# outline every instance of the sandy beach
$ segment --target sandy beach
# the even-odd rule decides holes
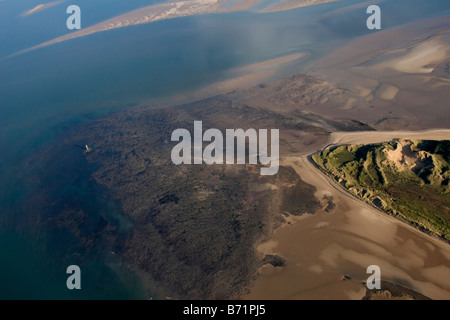
[[[27,16],[33,14],[37,12],[51,7],[60,3],[62,2],[60,1],[54,1],[49,3],[43,4],[41,4],[37,5],[31,9],[23,13],[22,16]]]
[[[315,196],[325,202],[326,197],[332,197],[335,207],[327,212],[323,209],[301,217],[288,219],[292,222],[276,229],[270,241],[260,244],[257,248],[260,254],[276,254],[286,259],[285,267],[263,267],[253,285],[250,292],[244,299],[361,299],[367,290],[364,284],[368,277],[366,270],[369,265],[378,265],[381,269],[382,280],[390,281],[414,290],[433,299],[450,299],[450,245],[423,233],[404,223],[377,210],[363,202],[351,196],[321,172],[310,162],[305,154],[283,158],[280,164],[294,168],[304,181],[316,188]],[[450,130],[430,130],[419,132],[371,132],[333,133],[326,146],[351,143],[371,143],[391,140],[396,138],[431,139],[450,139]]]

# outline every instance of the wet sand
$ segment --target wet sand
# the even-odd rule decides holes
[[[338,88],[345,88],[352,92],[352,96],[337,106],[328,107],[324,104],[317,106],[314,111],[337,117],[347,116],[369,124],[379,130],[392,130],[397,128],[413,130],[417,130],[440,127],[444,128],[448,127],[448,119],[444,115],[448,114],[448,100],[450,96],[448,70],[448,59],[450,55],[450,23],[447,15],[418,21],[405,25],[360,37],[312,63],[307,71]]]
[[[236,90],[249,89],[253,88],[263,83],[269,82],[279,78],[286,74],[293,65],[298,64],[301,59],[307,57],[307,53],[301,53],[285,55],[278,58],[270,59],[260,62],[232,69],[226,72],[226,80],[217,81],[195,91],[178,95],[172,98],[172,103],[177,104],[182,104],[187,102],[185,101],[195,101],[208,98],[209,97],[234,91]]]
[[[381,278],[414,290],[433,299],[450,299],[450,245],[421,232],[406,224],[381,212],[348,194],[320,171],[308,159],[306,154],[283,158],[281,164],[293,167],[303,180],[317,188],[316,197],[323,200],[325,196],[331,196],[335,205],[334,209],[328,212],[323,209],[313,214],[291,219],[296,222],[276,229],[271,240],[258,246],[259,254],[279,254],[287,260],[284,268],[264,267],[253,284],[250,293],[243,299],[361,299],[367,290],[363,282],[370,276],[365,272],[369,265],[378,265],[381,269]],[[337,133],[328,140],[333,143],[365,143],[389,140],[405,137],[436,139],[450,139],[450,130],[439,130],[413,133],[403,132]],[[347,275],[352,279],[342,280]]]

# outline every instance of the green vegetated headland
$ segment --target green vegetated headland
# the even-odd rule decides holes
[[[338,182],[351,193],[380,209],[405,221],[423,230],[436,234],[446,240],[450,240],[450,141],[395,140],[390,142],[366,145],[347,145],[326,149],[312,156],[313,161],[326,173]]]

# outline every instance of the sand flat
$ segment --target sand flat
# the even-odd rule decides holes
[[[58,4],[62,2],[63,1],[54,1],[49,3],[43,4],[39,4],[34,7],[31,9],[23,13],[22,16],[27,16],[37,12],[53,6]]]
[[[450,139],[450,129],[431,129],[433,130],[413,131],[376,131],[354,132],[335,132],[331,133],[327,143],[330,145],[355,144],[364,144],[384,142],[390,141],[394,139],[411,139],[434,140],[443,140]]]

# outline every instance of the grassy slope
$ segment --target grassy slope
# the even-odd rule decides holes
[[[450,141],[411,141],[408,147],[413,157],[417,157],[419,163],[417,167],[396,164],[387,156],[386,151],[396,150],[398,142],[392,142],[379,144],[342,146],[329,150],[328,149],[314,155],[313,159],[319,167],[354,195],[381,209],[423,229],[430,231],[450,241],[450,189],[449,185],[450,173]]]

